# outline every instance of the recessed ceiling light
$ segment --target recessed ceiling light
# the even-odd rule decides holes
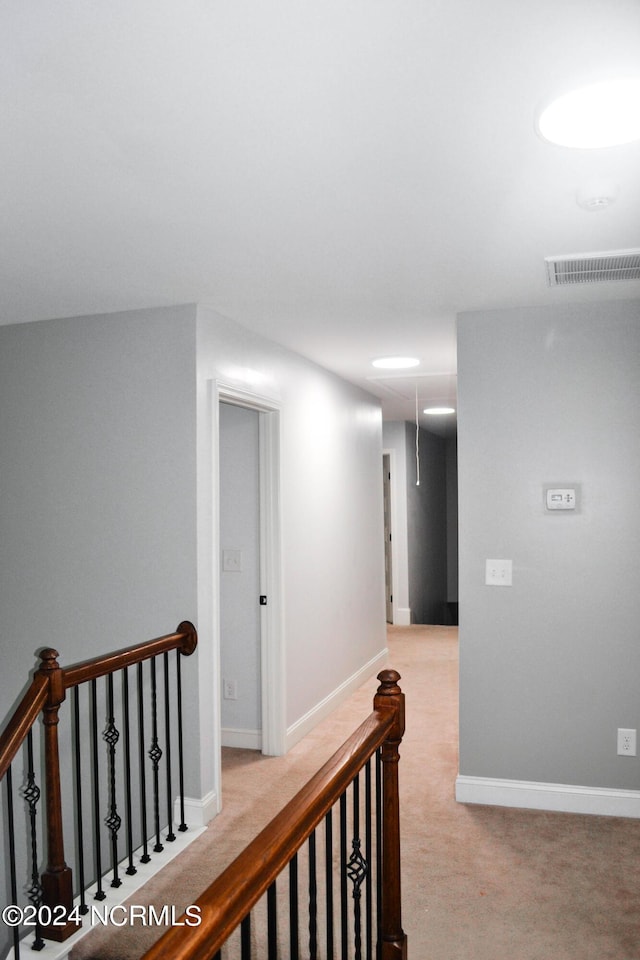
[[[428,415],[439,416],[443,415],[447,415],[455,413],[455,408],[448,406],[435,406],[424,409],[423,413]]]
[[[640,77],[626,77],[599,82],[574,90],[559,97],[542,110],[537,123],[537,129],[542,138],[557,145],[576,148],[598,148],[620,145],[640,139]]]
[[[384,369],[405,369],[418,366],[420,362],[419,359],[412,357],[382,357],[372,361],[372,365],[377,368]]]

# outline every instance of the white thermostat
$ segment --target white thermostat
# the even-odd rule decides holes
[[[546,508],[549,510],[576,510],[576,488],[550,488],[546,490]]]

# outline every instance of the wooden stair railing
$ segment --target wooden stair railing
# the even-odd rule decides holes
[[[180,923],[168,930],[144,956],[142,960],[216,960],[229,937],[247,918],[253,908],[269,890],[316,828],[341,798],[367,762],[377,753],[381,762],[381,827],[380,912],[377,919],[378,937],[375,956],[380,960],[407,960],[407,938],[402,928],[401,901],[398,769],[399,749],[405,726],[404,695],[398,685],[399,674],[391,669],[379,673],[380,685],[374,699],[374,711],[320,770],[206,890],[180,919]],[[194,905],[198,910],[199,925],[193,924]],[[241,957],[251,955],[245,943]]]
[[[63,814],[58,736],[59,710],[67,691],[83,683],[105,677],[173,650],[185,655],[193,654],[197,644],[197,634],[194,625],[185,620],[178,627],[176,632],[63,668],[58,664],[58,652],[48,647],[40,653],[41,664],[28,688],[0,736],[0,781],[10,774],[11,764],[42,713],[46,813],[45,822],[46,868],[39,879],[35,876],[32,882],[41,888],[33,894],[40,906],[63,908],[66,915],[72,912],[74,899],[71,868],[66,864],[63,831]],[[39,935],[49,939],[64,941],[77,930],[78,924],[74,922],[40,928]],[[41,792],[36,787],[36,802]]]

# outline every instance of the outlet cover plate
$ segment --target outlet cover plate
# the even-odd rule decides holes
[[[504,586],[512,586],[512,559],[486,559],[485,585]]]
[[[617,754],[623,756],[636,757],[636,739],[637,733],[636,729],[630,728],[618,728],[617,735]]]

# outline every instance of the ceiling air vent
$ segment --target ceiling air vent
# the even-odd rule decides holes
[[[626,250],[592,254],[576,254],[545,258],[549,286],[557,286],[600,282],[640,280],[640,250]]]

